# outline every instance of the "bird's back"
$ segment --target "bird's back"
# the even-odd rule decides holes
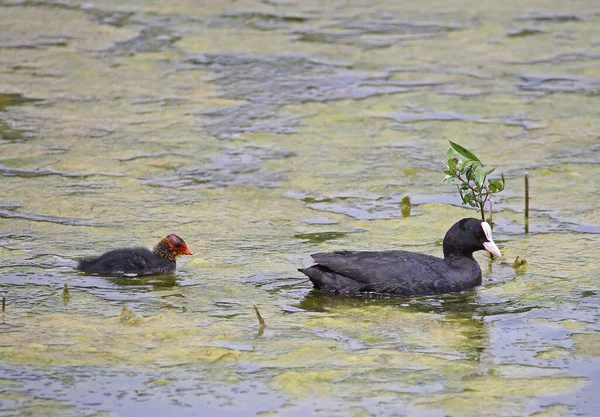
[[[316,288],[339,293],[379,292],[403,296],[435,294],[446,292],[458,291],[477,285],[477,278],[480,283],[480,270],[474,259],[469,260],[463,265],[459,265],[458,269],[451,266],[443,259],[428,255],[402,251],[362,252],[344,252],[320,253],[312,255],[317,264],[301,271],[310,278]],[[469,273],[470,280],[465,280],[465,272]]]
[[[76,269],[89,273],[117,276],[128,275],[146,275],[151,273],[158,268],[163,268],[165,273],[167,273],[170,265],[169,261],[158,257],[151,251],[146,248],[140,247],[135,248],[117,249],[105,253],[97,257],[89,258],[85,258],[79,261]]]

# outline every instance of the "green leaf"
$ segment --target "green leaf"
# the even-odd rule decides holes
[[[473,162],[466,170],[466,175],[467,179],[474,182],[475,180],[475,172],[476,168],[474,163]]]
[[[460,172],[465,172],[465,170],[471,169],[478,166],[482,166],[479,162],[470,160],[466,160],[462,162],[460,170],[462,171]]]
[[[478,186],[478,188],[482,188],[484,181],[486,177],[486,173],[485,169],[481,166],[477,166],[474,171],[474,175],[475,181]]]
[[[481,162],[475,155],[465,148],[460,145],[455,143],[451,141],[449,141],[453,149],[461,155],[470,160],[476,161],[481,163]]]
[[[449,158],[448,161],[448,166],[449,170],[453,171],[455,168],[457,164],[458,160],[457,158]]]
[[[487,172],[486,175],[488,176],[496,170],[496,168],[493,168]]]
[[[449,160],[454,157],[454,150],[453,152],[452,148],[449,148],[445,155],[446,159]]]
[[[489,186],[490,190],[494,193],[503,190],[504,186],[501,181],[495,180],[490,180],[489,182]]]
[[[445,176],[442,182],[444,183],[448,183],[452,182],[453,177],[450,175],[445,175]]]

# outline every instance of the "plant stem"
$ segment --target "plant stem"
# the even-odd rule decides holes
[[[266,323],[261,314],[259,311],[258,306],[257,308],[256,304],[252,303],[252,304],[258,320],[259,322],[259,327],[262,328],[266,327]]]
[[[525,177],[525,233],[529,233],[529,182],[528,175],[526,172]]]
[[[486,193],[484,201],[482,203],[478,203],[479,205],[479,210],[481,214],[482,221],[485,222],[485,204],[487,201],[489,196],[490,190],[486,188]],[[472,191],[473,195],[477,195],[481,193],[475,188],[475,187],[471,185],[469,181],[465,181],[460,174],[456,174],[456,178],[467,185],[470,189]],[[459,188],[459,193],[460,191],[460,186]],[[461,192],[461,196],[462,198],[462,194]]]

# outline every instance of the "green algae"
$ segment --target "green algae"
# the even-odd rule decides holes
[[[331,388],[331,383],[336,381],[341,376],[341,372],[331,371],[319,372],[315,371],[303,372],[285,372],[274,378],[284,391],[292,395],[300,395],[304,396],[309,395],[327,395]]]
[[[16,363],[25,363],[41,365],[91,365],[116,363],[143,364],[147,367],[193,361],[205,361],[210,362],[235,360],[243,355],[238,351],[210,345],[224,336],[217,334],[210,336],[201,334],[200,329],[189,323],[182,322],[177,314],[168,313],[142,319],[126,309],[125,320],[122,314],[116,322],[113,318],[101,319],[90,317],[73,317],[68,314],[53,314],[39,317],[37,322],[29,324],[43,330],[34,335],[28,332],[11,336],[5,335],[1,337],[3,345],[0,349],[0,356],[3,360]],[[12,341],[10,346],[4,343],[8,337]],[[167,353],[161,348],[168,345]]]
[[[124,324],[127,325],[134,325],[138,324],[142,322],[143,318],[138,315],[126,306],[124,306],[121,314],[119,317],[119,321]]]
[[[571,392],[587,382],[581,378],[561,377],[557,378],[539,377],[534,379],[526,378],[513,378],[500,380],[492,377],[479,377],[464,381],[461,385],[466,390],[480,392],[492,396],[513,396],[517,395],[522,396],[548,396],[562,394]]]
[[[597,333],[576,333],[571,336],[576,348],[576,353],[580,355],[591,356],[595,357],[600,356],[599,338]]]
[[[110,382],[131,381],[127,390],[148,401],[166,397],[182,407],[203,406],[202,399],[224,398],[227,404],[254,405],[266,396],[270,406],[238,414],[276,415],[275,407],[305,413],[372,415],[568,415],[579,408],[598,355],[596,296],[599,216],[596,207],[598,160],[595,81],[600,76],[590,39],[598,38],[597,19],[586,1],[566,5],[527,4],[534,11],[586,17],[563,21],[543,20],[541,33],[513,38],[510,31],[524,24],[521,3],[484,2],[455,5],[377,2],[366,8],[359,2],[257,2],[249,0],[235,3],[104,2],[94,6],[52,1],[0,4],[0,134],[0,193],[0,274],[7,305],[0,321],[0,368],[14,377],[0,381],[17,401],[60,374],[66,382],[78,377],[77,368],[97,379],[107,369],[109,384],[93,383],[98,393],[124,397]],[[498,262],[476,253],[483,272],[483,286],[464,295],[405,300],[366,297],[347,300],[309,292],[311,286],[295,268],[310,265],[309,253],[339,249],[376,250],[400,248],[441,256],[441,238],[455,219],[471,215],[440,182],[440,160],[448,139],[458,141],[507,174],[507,194],[496,207],[494,235],[505,257]],[[75,259],[126,245],[152,246],[168,232],[181,235],[197,255],[178,261],[178,273],[171,277],[112,279],[81,275],[71,270]],[[92,413],[83,400],[68,400],[72,382],[52,391],[55,403],[9,402],[19,415],[80,415]],[[532,199],[531,233],[523,235],[523,173],[530,175]],[[252,303],[257,304],[268,325],[259,335]],[[139,400],[112,402],[116,414]],[[527,259],[527,268],[512,268],[515,257]],[[330,225],[302,221],[327,216]],[[69,288],[68,304],[60,296],[65,280]],[[73,414],[63,405],[76,404]]]

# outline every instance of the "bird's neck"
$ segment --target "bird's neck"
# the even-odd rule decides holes
[[[171,251],[169,246],[165,243],[164,242],[160,242],[155,246],[154,250],[154,254],[158,256],[159,257],[172,261],[176,261],[176,255]]]
[[[459,267],[463,265],[469,265],[476,261],[475,260],[472,252],[460,252],[448,251],[444,250],[444,260],[450,265]]]
[[[465,258],[473,259],[473,251],[468,249],[463,245],[458,244],[447,237],[443,241],[443,253],[445,259],[458,258],[462,258],[467,257]]]

